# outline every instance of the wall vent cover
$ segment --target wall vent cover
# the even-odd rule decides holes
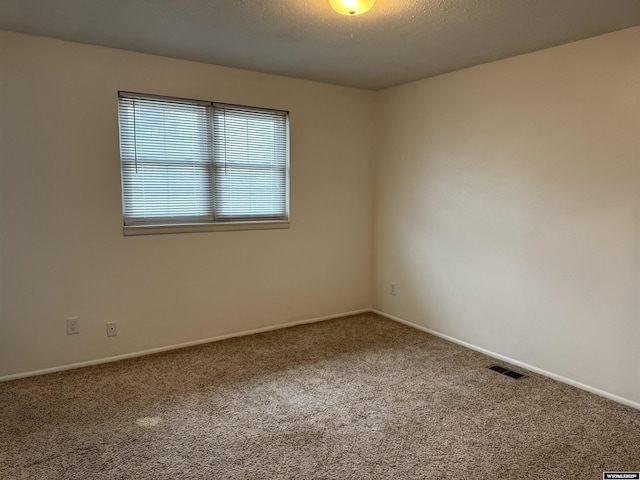
[[[492,365],[494,366],[489,367],[489,369],[501,374],[508,376],[514,379],[519,379],[523,377],[524,377],[524,375],[514,371],[501,367],[497,365]]]

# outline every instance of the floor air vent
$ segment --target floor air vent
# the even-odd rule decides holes
[[[489,369],[501,374],[503,374],[510,377],[515,379],[519,379],[525,375],[507,369],[496,365],[489,367]]]

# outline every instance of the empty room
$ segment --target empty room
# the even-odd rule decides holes
[[[0,479],[519,479],[523,480],[640,478],[640,0],[0,0]]]

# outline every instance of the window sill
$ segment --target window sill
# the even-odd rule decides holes
[[[278,229],[288,229],[290,221],[259,221],[257,222],[221,223],[215,224],[196,224],[174,225],[156,225],[148,226],[144,225],[136,226],[123,226],[123,236],[155,235],[162,234],[189,233],[225,231],[261,230]]]

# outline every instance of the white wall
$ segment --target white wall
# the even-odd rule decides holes
[[[4,32],[0,32],[0,377],[371,307],[510,358],[640,403],[640,49],[640,27],[469,69],[376,93],[202,64]],[[288,230],[122,237],[116,98],[119,89],[291,110],[292,222]],[[81,335],[65,336],[64,318],[80,316]],[[106,338],[105,321],[119,322],[119,337]],[[388,295],[388,282],[398,283],[398,296]],[[374,184],[376,189],[375,236],[372,221]]]
[[[385,90],[380,97],[381,138],[377,167],[374,305],[381,311],[504,356],[636,402],[640,399],[640,26],[596,38],[488,64]],[[389,295],[389,282],[397,282],[397,296]]]
[[[290,322],[357,310],[370,307],[373,172],[371,163],[375,97],[372,92],[6,32],[0,34],[0,377]],[[118,89],[290,110],[291,122],[291,227],[287,230],[224,232],[128,237],[122,236],[117,117],[117,93]],[[80,316],[81,335],[66,336],[65,317]],[[119,337],[106,338],[105,322],[118,321]]]

